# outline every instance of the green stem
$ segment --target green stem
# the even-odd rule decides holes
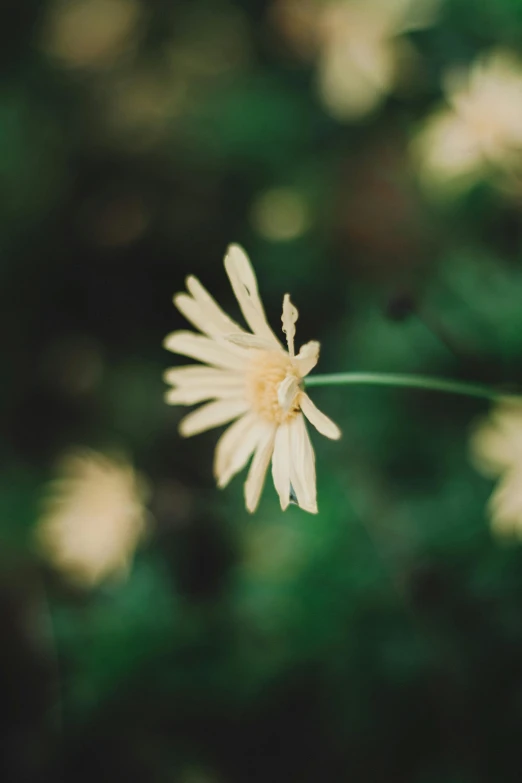
[[[382,386],[415,388],[496,400],[504,399],[515,396],[498,391],[487,386],[425,376],[401,374],[391,374],[360,372],[340,373],[309,376],[305,380],[305,386],[352,385],[375,385]]]

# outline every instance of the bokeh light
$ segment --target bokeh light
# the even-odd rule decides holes
[[[522,61],[508,51],[499,50],[484,55],[468,69],[452,72],[445,77],[447,107],[439,110],[427,119],[412,147],[417,158],[422,179],[428,188],[450,192],[469,187],[483,178],[512,179],[522,162]]]
[[[299,237],[308,229],[310,221],[310,212],[305,199],[300,192],[290,188],[274,188],[259,194],[252,204],[251,211],[251,223],[260,236],[271,241],[288,241]]]

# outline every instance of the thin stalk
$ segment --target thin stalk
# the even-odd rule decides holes
[[[367,385],[414,388],[495,400],[507,399],[519,395],[507,394],[484,385],[455,381],[447,379],[416,375],[361,372],[351,372],[349,373],[342,373],[315,375],[305,378],[305,386],[361,385]]]

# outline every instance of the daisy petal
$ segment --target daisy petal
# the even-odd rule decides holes
[[[189,437],[229,422],[239,417],[249,409],[249,404],[243,398],[232,398],[234,399],[219,400],[211,402],[197,409],[181,420],[179,427],[180,434],[185,437]]]
[[[249,471],[245,486],[245,499],[247,509],[252,513],[255,511],[258,505],[265,479],[266,474],[273,451],[276,428],[275,426],[267,429],[257,446]]]
[[[173,300],[176,307],[194,327],[204,334],[214,339],[223,337],[223,333],[221,329],[217,327],[208,316],[204,308],[190,296],[184,293],[176,294]],[[234,344],[230,344],[226,346],[232,352],[243,356],[243,351],[238,351]]]
[[[317,513],[316,488],[315,457],[303,415],[299,415],[289,423],[290,439],[290,480],[295,492],[299,506],[310,513]]]
[[[288,424],[283,424],[277,429],[275,440],[272,461],[272,474],[274,485],[279,496],[282,510],[285,510],[289,506],[290,492],[290,433]]]
[[[187,385],[167,390],[165,394],[165,403],[172,405],[178,404],[185,405],[192,405],[206,400],[239,398],[242,394],[243,388],[243,384],[233,384],[218,387],[213,384],[207,384],[205,385]]]
[[[218,387],[230,385],[232,383],[236,383],[241,384],[244,380],[244,375],[226,370],[196,365],[183,366],[170,368],[164,373],[163,378],[165,382],[174,386],[199,385],[208,385],[212,384]]]
[[[273,347],[281,348],[280,343],[268,324],[266,317],[259,295],[255,274],[248,258],[243,250],[237,245],[230,245],[224,262],[226,271],[244,317],[254,334],[269,341]]]
[[[234,332],[243,332],[244,330],[231,318],[225,313],[196,277],[189,276],[186,281],[187,288],[189,292],[205,314],[206,318],[211,321],[216,330],[223,334]]]
[[[279,385],[277,391],[277,397],[279,405],[283,412],[288,412],[295,398],[299,388],[298,379],[290,374]]]
[[[223,336],[226,342],[238,346],[251,349],[252,348],[267,351],[273,351],[274,349],[273,343],[258,337],[255,335],[251,335],[247,333],[231,333]]]
[[[220,488],[225,487],[229,482],[246,464],[259,443],[265,430],[256,414],[248,413],[228,427],[219,439],[216,449],[214,461],[214,474]]]
[[[300,407],[304,414],[310,422],[320,433],[328,438],[335,440],[341,438],[341,431],[333,421],[318,409],[306,393],[303,392],[300,399]]]
[[[185,293],[179,293],[174,296],[173,301],[175,306],[194,327],[207,336],[214,337],[218,331],[214,328],[210,319],[206,317],[200,306],[192,297]]]
[[[316,341],[311,341],[302,346],[297,356],[293,358],[293,362],[297,367],[299,374],[301,378],[305,377],[317,364],[319,357],[320,344]]]
[[[298,319],[298,309],[291,303],[289,294],[285,294],[283,302],[282,321],[282,329],[286,336],[288,351],[291,357],[293,357],[295,352],[294,348],[295,324]]]
[[[219,367],[242,371],[244,369],[245,361],[243,357],[234,353],[234,349],[231,349],[223,344],[188,331],[177,331],[168,335],[164,342],[164,347],[168,350]]]

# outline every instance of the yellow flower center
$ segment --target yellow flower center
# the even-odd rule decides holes
[[[300,377],[287,354],[274,351],[259,351],[249,366],[246,377],[246,394],[253,411],[259,414],[272,423],[281,424],[293,418],[300,411],[299,403],[301,391],[297,390],[288,408],[283,408],[279,400],[278,391],[281,383],[288,377],[294,377],[299,384]]]

